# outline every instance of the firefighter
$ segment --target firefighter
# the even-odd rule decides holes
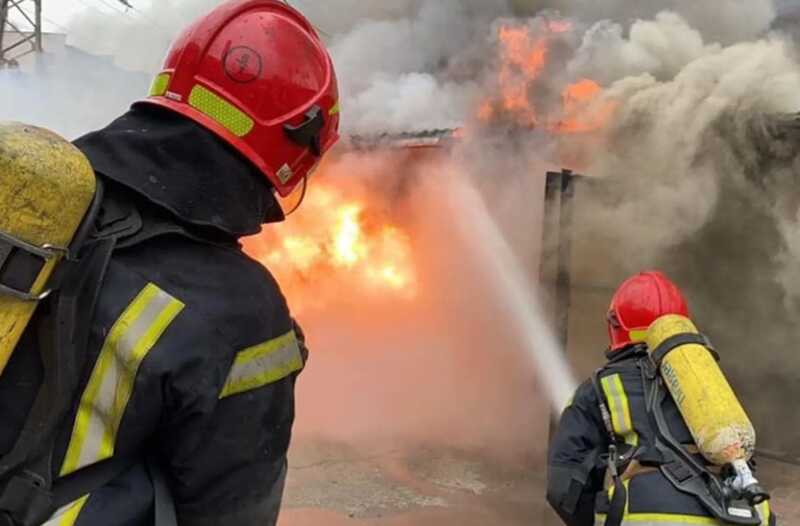
[[[337,83],[330,56],[310,23],[297,11],[279,0],[230,0],[195,22],[175,40],[148,96],[103,129],[79,138],[74,144],[90,162],[97,179],[96,208],[86,240],[70,255],[67,276],[49,297],[25,298],[40,303],[0,378],[0,526],[203,526],[210,525],[267,526],[276,524],[287,470],[287,453],[294,419],[295,381],[307,357],[303,337],[278,286],[267,270],[243,254],[238,240],[285,218],[278,199],[302,188],[322,157],[338,140],[339,111]],[[8,235],[0,238],[0,261],[7,241],[18,252],[39,253]],[[16,290],[6,283],[0,294]],[[21,140],[34,134],[26,127]]]
[[[705,524],[722,526],[735,519],[737,524],[774,525],[777,518],[770,512],[768,500],[748,502],[712,495],[707,486],[710,475],[721,481],[722,472],[702,457],[674,401],[668,394],[657,396],[665,388],[652,378],[656,377],[645,340],[648,327],[660,317],[671,314],[688,317],[687,302],[678,287],[660,272],[644,272],[627,279],[614,294],[607,317],[610,346],[607,352],[607,363],[578,388],[572,400],[563,413],[549,453],[547,500],[567,526],[587,526],[652,525],[671,526]],[[679,452],[667,460],[665,454],[673,452],[664,444],[676,444]],[[679,491],[678,484],[701,480],[697,485],[686,484]]]

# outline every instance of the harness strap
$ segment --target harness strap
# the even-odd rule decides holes
[[[681,346],[689,344],[695,344],[700,345],[712,353],[712,354],[718,362],[721,358],[712,345],[709,339],[704,334],[690,333],[684,333],[672,336],[666,339],[655,349],[651,352],[651,357],[657,368],[660,368],[663,361],[669,353]]]
[[[53,485],[53,508],[58,509],[71,503],[107,484],[132,467],[140,460],[140,456],[135,454],[127,455],[121,455],[117,454],[109,459],[93,464],[56,480]]]
[[[616,476],[614,479],[614,491],[604,526],[621,526],[624,519],[627,500],[627,490],[620,476]]]
[[[154,456],[150,456],[147,461],[147,466],[153,486],[154,492],[154,526],[178,526],[174,501],[162,469]]]

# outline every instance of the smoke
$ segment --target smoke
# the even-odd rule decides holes
[[[601,2],[590,0],[557,0],[550,5],[561,10],[563,14],[591,24],[603,20],[622,24],[627,27],[634,21],[652,19],[659,13],[667,11],[679,14],[694,28],[702,34],[707,42],[727,45],[753,39],[762,36],[768,29],[776,14],[775,5],[771,0],[720,0],[713,2],[696,2],[692,0],[605,0]]]
[[[543,168],[569,150],[581,169],[602,182],[581,205],[585,217],[576,239],[605,281],[647,265],[663,265],[692,291],[694,303],[714,335],[739,348],[746,338],[730,326],[749,327],[748,319],[764,324],[770,346],[786,348],[797,335],[786,327],[800,288],[795,262],[800,254],[800,232],[794,184],[794,149],[764,116],[800,109],[800,79],[792,45],[768,32],[776,11],[769,0],[669,0],[557,0],[512,2],[534,14],[540,9],[557,9],[573,23],[550,53],[529,98],[548,104],[559,102],[565,83],[593,78],[604,90],[592,104],[615,108],[609,124],[591,133],[542,138],[559,127],[541,119],[535,132],[510,122],[493,123],[470,138],[449,160],[477,185],[516,256],[529,272],[529,285],[537,280]],[[331,302],[303,313],[315,355],[301,387],[301,429],[347,437],[388,435],[490,444],[497,434],[507,442],[530,443],[544,432],[544,407],[526,409],[538,387],[532,365],[522,356],[520,338],[507,329],[501,303],[490,301],[484,271],[468,254],[475,241],[452,235],[456,222],[471,219],[442,211],[440,204],[447,187],[425,185],[446,170],[440,162],[398,163],[366,155],[344,161],[335,184],[356,185],[367,199],[389,204],[383,214],[408,230],[424,260],[417,263],[424,278],[422,299],[411,307],[356,291],[320,296]],[[534,32],[546,29],[555,12],[533,19],[513,19],[511,4],[501,0],[407,0],[387,2],[297,0],[330,46],[341,84],[344,133],[374,134],[473,125],[477,107],[498,91],[498,28],[510,22]],[[87,10],[70,22],[69,49],[63,56],[47,56],[34,69],[21,72],[0,71],[0,119],[14,118],[46,126],[72,137],[108,122],[146,91],[147,82],[157,72],[170,41],[188,21],[218,3],[211,0],[156,2],[121,16]],[[756,371],[735,370],[740,387],[756,407],[773,402],[745,387]],[[506,434],[492,432],[510,421],[523,423]],[[783,356],[763,362],[764,371],[779,363]],[[363,312],[376,313],[366,324]]]
[[[578,237],[584,251],[603,263],[606,276],[634,272],[648,266],[662,267],[689,291],[694,314],[702,326],[727,354],[724,364],[759,430],[761,446],[793,450],[800,428],[775,417],[787,411],[782,401],[798,396],[797,383],[784,369],[796,359],[791,349],[800,335],[795,327],[800,289],[796,261],[800,257],[797,188],[797,121],[789,116],[800,110],[800,78],[794,45],[780,34],[767,34],[756,40],[746,31],[738,34],[743,41],[721,45],[719,35],[690,23],[691,10],[659,14],[652,20],[636,20],[629,25],[606,21],[590,26],[568,67],[573,75],[595,78],[605,85],[603,100],[616,105],[614,116],[602,133],[602,140],[582,143],[586,172],[603,180],[582,203],[587,218]],[[758,387],[769,383],[770,393]]]

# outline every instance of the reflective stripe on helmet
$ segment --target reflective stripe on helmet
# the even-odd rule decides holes
[[[611,414],[613,429],[616,434],[624,439],[625,443],[633,446],[637,446],[639,442],[639,437],[633,427],[629,402],[620,374],[614,374],[602,378],[601,383],[605,396],[608,402],[609,411]]]
[[[154,79],[150,89],[149,96],[161,96],[165,95],[168,89],[169,83],[171,79],[171,75],[168,73],[161,73]]]
[[[191,91],[190,96],[188,101],[190,105],[210,118],[238,137],[243,137],[251,132],[255,124],[253,119],[223,98],[204,87],[200,85],[196,85]]]
[[[303,368],[304,364],[295,332],[291,331],[286,334],[262,344],[246,349],[238,353],[219,397],[220,399],[262,387],[278,381]]]
[[[64,476],[85,467],[113,456],[120,423],[133,391],[136,376],[142,362],[172,322],[184,307],[183,303],[169,295],[154,284],[148,284],[129,305],[112,327],[104,342],[88,383],[81,398],[68,448],[60,473]]]

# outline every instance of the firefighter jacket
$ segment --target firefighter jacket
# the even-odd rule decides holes
[[[45,526],[154,526],[160,490],[167,488],[179,526],[234,525],[270,526],[276,523],[287,467],[287,454],[294,417],[294,386],[306,356],[302,335],[292,318],[279,286],[265,268],[242,253],[235,237],[254,230],[266,219],[270,192],[261,190],[245,162],[200,127],[166,113],[133,112],[104,131],[77,142],[107,185],[109,195],[99,222],[108,235],[125,231],[107,265],[89,328],[88,358],[71,411],[58,428],[52,459],[53,476],[63,477],[110,459],[130,459],[126,467],[103,484],[57,510]],[[13,447],[42,382],[43,365],[37,351],[36,323],[31,323],[0,381],[0,457]],[[196,174],[213,168],[218,172],[196,177],[208,185],[186,189],[190,173],[171,180],[168,175],[191,169]],[[182,145],[181,151],[149,143],[148,129],[168,145]],[[143,177],[149,186],[158,186],[157,202],[136,182]],[[236,184],[237,178],[245,187],[215,191],[215,186]],[[128,124],[137,131],[120,132]]]
[[[722,526],[695,497],[678,491],[664,475],[646,459],[656,439],[657,428],[646,408],[643,378],[638,363],[640,355],[634,346],[609,354],[609,362],[598,374],[596,383],[589,379],[580,386],[562,415],[549,452],[547,500],[567,526],[604,526],[613,499],[613,486],[608,481],[606,456],[612,441],[604,423],[598,396],[604,397],[610,415],[616,442],[623,449],[628,449],[636,460],[623,467],[622,481],[628,492],[621,524],[635,526],[676,526],[704,524]],[[664,405],[664,415],[672,436],[691,451],[696,452],[691,435],[671,397]],[[776,520],[767,503],[757,507],[764,526],[774,525]]]

